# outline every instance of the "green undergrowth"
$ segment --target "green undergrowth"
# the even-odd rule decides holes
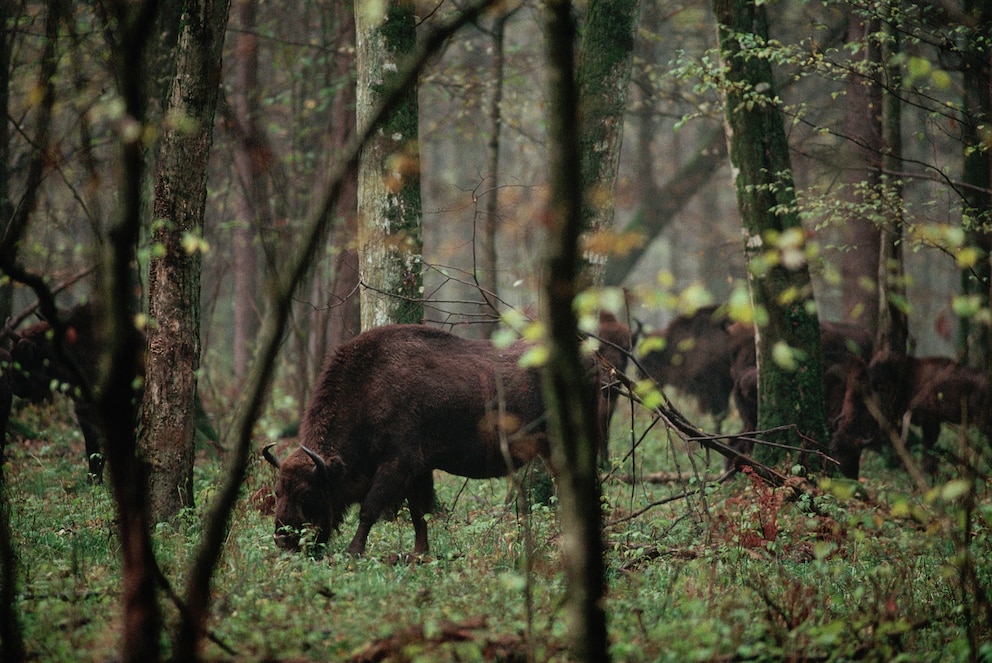
[[[875,455],[865,456],[865,477],[857,487],[840,481],[813,487],[800,481],[774,491],[747,474],[717,485],[721,459],[654,429],[630,455],[630,421],[614,426],[614,471],[604,485],[604,545],[609,587],[606,602],[614,661],[825,660],[963,661],[992,655],[987,599],[992,586],[992,501],[982,480],[963,486],[948,468],[928,494],[915,490],[904,472]],[[559,525],[554,504],[519,507],[509,480],[473,481],[438,473],[438,511],[429,522],[431,554],[413,559],[405,556],[414,540],[405,512],[373,529],[366,558],[352,558],[343,552],[356,526],[354,511],[325,549],[296,555],[278,551],[272,541],[272,517],[261,510],[275,475],[271,467],[255,464],[233,518],[224,554],[217,569],[205,657],[210,660],[461,660],[566,660]],[[6,468],[19,563],[17,607],[30,657],[38,661],[115,659],[120,641],[121,568],[113,502],[106,487],[87,484],[80,440],[73,427],[29,420],[42,439],[12,441]],[[201,533],[201,520],[219,483],[222,466],[205,455],[196,468],[198,506],[154,530],[159,563],[174,592],[181,594]],[[161,594],[168,631],[178,612],[166,592]]]

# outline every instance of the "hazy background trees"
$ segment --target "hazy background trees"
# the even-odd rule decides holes
[[[904,238],[905,304],[913,347],[920,353],[962,354],[979,363],[986,361],[989,163],[988,102],[989,60],[989,15],[982,2],[888,4],[884,14],[874,2],[776,2],[766,51],[781,99],[799,219],[813,253],[809,267],[821,317],[871,320],[870,267],[845,268],[874,238],[872,228],[897,218]],[[357,329],[358,241],[353,178],[341,178],[330,208],[321,183],[341,164],[354,133],[355,31],[353,7],[330,1],[289,6],[240,0],[225,39],[219,127],[211,153],[203,221],[201,301],[189,315],[200,320],[201,363],[190,357],[205,403],[222,431],[228,432],[255,354],[280,355],[272,400],[255,395],[288,424],[300,413],[323,355]],[[129,404],[135,375],[135,303],[149,292],[148,267],[167,245],[151,232],[147,160],[165,129],[161,119],[170,75],[148,76],[133,36],[153,34],[166,53],[178,34],[169,19],[180,3],[164,3],[155,23],[133,3],[45,3],[4,2],[3,85],[6,102],[0,255],[5,273],[35,288],[14,288],[13,310],[24,308],[50,287],[101,261],[109,247],[120,249],[98,279],[84,281],[59,297],[59,306],[97,296],[106,300],[116,345],[103,402],[116,440],[108,440],[108,454],[128,454],[132,434]],[[487,283],[499,310],[515,308],[535,318],[544,295],[540,285],[549,193],[547,68],[538,38],[543,21],[538,2],[501,4],[501,17],[483,16],[445,43],[419,77],[417,130],[422,231],[423,318],[481,336],[479,283]],[[671,6],[646,2],[640,15],[615,200],[615,231],[599,246],[610,253],[606,282],[628,288],[633,314],[650,326],[661,326],[681,309],[741,293],[746,275],[741,229],[721,128],[724,110],[714,16],[707,1]],[[899,104],[902,161],[880,160],[874,139],[878,118],[847,115],[876,103],[853,99],[857,90],[874,94],[879,87]],[[142,469],[120,461],[112,483],[138,516],[121,524],[128,555],[151,573],[142,499],[132,492]],[[413,4],[418,37],[455,12],[451,5]],[[289,327],[259,325],[277,290],[296,293],[284,315]],[[332,240],[301,255],[298,241],[322,215],[321,225]],[[251,427],[229,434],[244,472]],[[480,262],[478,228],[483,211],[494,240]],[[308,259],[291,286],[279,280],[299,255]],[[871,48],[894,43],[900,46],[889,62]],[[896,68],[902,81],[882,77],[879,66]],[[573,7],[581,31],[587,5]]]

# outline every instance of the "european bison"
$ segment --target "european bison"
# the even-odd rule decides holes
[[[105,460],[100,447],[100,436],[95,413],[90,404],[78,397],[77,391],[80,386],[78,375],[66,360],[74,362],[84,377],[92,381],[96,376],[98,359],[100,355],[96,333],[93,307],[88,303],[75,306],[65,313],[64,355],[55,349],[51,323],[42,320],[17,334],[11,352],[10,387],[15,395],[36,404],[51,401],[54,389],[68,388],[68,394],[73,398],[74,410],[84,437],[89,474],[92,481],[100,482]]]
[[[317,543],[326,543],[352,504],[360,504],[359,525],[347,549],[351,554],[363,554],[370,529],[380,517],[407,501],[415,533],[415,553],[429,550],[425,516],[434,506],[433,469],[471,478],[489,478],[504,475],[536,457],[549,455],[540,371],[520,368],[519,359],[528,346],[519,343],[501,351],[485,340],[469,340],[424,325],[391,325],[370,330],[341,345],[325,363],[300,425],[300,448],[280,462],[265,449],[264,457],[279,469],[276,486],[275,543],[284,549],[299,550],[301,529],[309,523]],[[590,404],[597,398],[598,373],[590,361],[589,382]]]
[[[663,347],[645,352],[638,358],[644,373],[662,387],[669,385],[684,393],[696,398],[700,410],[721,420],[726,415],[733,386],[731,367],[734,360],[734,343],[729,331],[730,321],[715,305],[697,309],[694,314],[676,317],[663,331],[652,332],[647,338],[655,337],[663,340]]]
[[[986,376],[979,370],[958,364],[953,359],[938,356],[916,357],[889,352],[874,356],[868,368],[872,388],[887,411],[894,414],[897,422],[907,412],[911,413],[911,422],[921,427],[924,470],[932,475],[936,470],[936,461],[933,451],[939,436],[942,423],[952,423],[978,427],[987,438],[992,439],[992,426],[984,408],[988,406],[988,384]]]
[[[866,361],[872,354],[873,339],[865,328],[853,324],[821,321],[820,328],[825,414],[831,437],[829,443],[830,454],[840,463],[840,472],[846,476],[856,478],[858,474],[861,449],[874,443],[879,434],[878,425],[865,404],[868,395]],[[742,431],[752,431],[757,427],[758,389],[753,330],[746,331],[736,324],[729,329],[738,344],[732,369],[734,380],[734,401],[742,421]]]

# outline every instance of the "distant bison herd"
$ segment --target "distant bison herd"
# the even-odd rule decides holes
[[[932,473],[935,469],[933,450],[943,422],[976,426],[988,437],[991,432],[985,410],[989,393],[985,374],[944,357],[917,357],[874,351],[872,335],[860,326],[844,323],[821,322],[820,330],[823,362],[824,407],[830,434],[829,453],[838,463],[841,474],[857,479],[863,450],[884,450],[889,444],[889,432],[882,430],[878,415],[885,413],[899,427],[904,416],[920,427],[925,469]],[[695,398],[700,410],[722,419],[732,401],[739,414],[744,431],[754,431],[757,425],[757,374],[753,327],[731,322],[715,305],[675,319],[665,330],[653,332],[662,342],[659,348],[638,357],[643,371],[660,385],[669,386]]]
[[[539,368],[521,366],[521,358],[533,345],[521,340],[501,350],[488,341],[467,339],[426,325],[390,325],[366,332],[343,344],[326,360],[301,422],[299,448],[280,461],[267,446],[262,455],[278,469],[275,506],[276,544],[291,551],[302,547],[301,534],[307,525],[315,543],[326,542],[352,505],[359,504],[359,524],[347,550],[361,555],[374,522],[406,502],[412,517],[416,553],[428,550],[426,516],[435,505],[433,471],[440,470],[473,479],[505,475],[535,458],[550,459],[545,407]],[[872,337],[857,325],[823,322],[821,328],[825,409],[830,435],[828,450],[845,476],[857,478],[864,449],[884,450],[890,435],[878,422],[882,411],[899,425],[904,420],[920,426],[925,470],[935,471],[934,447],[944,422],[974,426],[990,437],[987,376],[946,358],[903,356],[874,350]],[[695,397],[699,409],[721,421],[734,405],[746,432],[757,427],[757,375],[753,327],[732,322],[715,307],[706,307],[648,335],[655,337],[635,359],[641,375]],[[36,403],[46,401],[60,388],[75,396],[80,377],[93,378],[98,352],[92,310],[84,304],[67,312],[64,352],[55,351],[49,323],[40,321],[18,333],[9,332],[0,351],[0,424],[6,429],[12,395]],[[610,417],[623,391],[621,375],[636,341],[629,327],[607,313],[600,317],[598,353],[585,359],[589,403],[597,402],[600,448],[605,450]],[[75,411],[85,439],[90,476],[98,481],[104,467],[96,421],[83,399],[74,397]]]

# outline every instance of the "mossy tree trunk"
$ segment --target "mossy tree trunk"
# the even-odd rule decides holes
[[[588,6],[584,23],[576,74],[579,94],[581,175],[584,193],[584,204],[582,208],[583,231],[604,241],[613,228],[615,187],[623,136],[624,122],[635,40],[640,9],[640,0],[592,0]],[[585,252],[586,276],[591,285],[603,286],[609,241],[590,242]]]
[[[962,69],[965,113],[961,114],[962,142],[965,148],[963,171],[965,207],[963,221],[969,244],[980,249],[981,257],[974,266],[963,271],[962,295],[977,297],[983,309],[988,309],[991,301],[992,275],[992,149],[989,149],[990,133],[989,125],[992,120],[992,50],[988,37],[992,28],[992,7],[987,0],[965,0],[963,10],[972,20],[973,37],[967,40],[969,47],[965,53]],[[961,320],[961,338],[959,355],[970,364],[984,369],[992,374],[992,335],[987,324],[966,317]]]
[[[718,25],[718,38],[726,76],[725,98],[728,146],[734,173],[736,195],[742,222],[752,301],[760,324],[756,325],[756,346],[758,365],[758,428],[769,429],[792,425],[796,427],[769,435],[769,441],[807,447],[809,439],[826,445],[828,437],[824,411],[820,340],[817,314],[805,252],[805,236],[798,217],[788,146],[769,61],[758,54],[769,38],[766,8],[752,0],[714,0],[713,6]],[[784,460],[781,448],[762,445],[755,457],[769,464]],[[751,53],[744,45],[758,49]]]
[[[358,200],[361,297],[361,325],[363,330],[395,322],[417,323],[423,320],[423,294],[420,172],[417,85],[412,85],[406,91],[403,99],[390,113],[381,127],[363,148],[359,169]],[[414,53],[416,46],[414,3],[403,0],[388,0],[382,16],[369,15],[373,3],[356,2],[357,75],[358,79],[356,113],[359,130],[363,130],[373,112],[380,107],[383,94],[392,87],[405,58]]]
[[[902,354],[909,352],[909,336],[905,269],[903,255],[903,239],[902,182],[892,175],[882,175],[877,181],[885,212],[881,217],[881,230],[878,281],[879,288],[878,323],[875,340],[875,351]],[[881,30],[885,35],[879,59],[883,67],[879,75],[884,74],[884,84],[876,86],[882,91],[880,103],[882,109],[881,140],[882,153],[881,170],[884,174],[902,172],[902,112],[899,92],[901,85],[899,50],[899,34],[892,22],[886,21]],[[901,416],[899,412],[886,412],[885,417]]]
[[[150,465],[149,488],[151,512],[156,521],[173,517],[181,508],[192,506],[194,498],[192,484],[195,420],[195,397],[200,354],[200,275],[207,172],[220,80],[222,49],[230,5],[230,0],[204,0],[185,7],[176,54],[176,69],[161,139],[153,208],[152,237],[155,247],[149,267],[148,290],[150,324],[147,330],[146,372],[140,446]]]
[[[582,266],[579,243],[582,226],[582,184],[579,166],[577,91],[572,63],[575,36],[569,0],[548,0],[546,32],[549,66],[549,149],[550,197],[547,213],[548,242],[543,289],[544,317],[549,333],[550,359],[545,371],[544,390],[548,405],[554,465],[559,469],[558,479],[563,529],[563,554],[565,563],[567,628],[573,659],[581,661],[604,661],[609,659],[605,612],[602,603],[605,592],[602,553],[600,495],[597,459],[599,429],[596,414],[596,392],[589,389],[580,354],[573,300],[578,291]]]

